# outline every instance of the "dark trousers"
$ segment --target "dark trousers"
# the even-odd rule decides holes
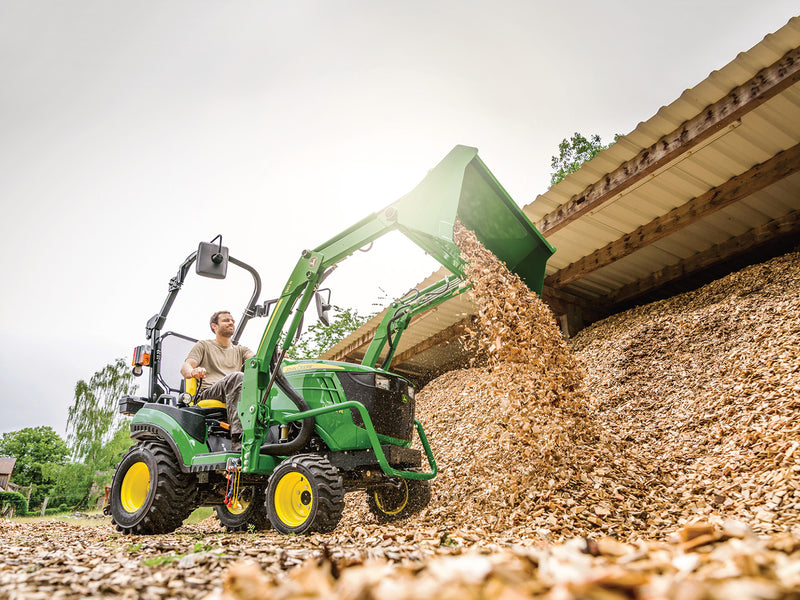
[[[228,417],[228,421],[231,427],[231,433],[232,437],[241,437],[242,431],[242,425],[237,410],[242,388],[243,376],[243,372],[235,372],[228,375],[209,387],[201,391],[196,395],[195,400],[212,399],[220,400],[226,404]]]

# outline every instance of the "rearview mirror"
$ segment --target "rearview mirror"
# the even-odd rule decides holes
[[[221,241],[221,236],[217,236],[211,243],[201,242],[198,248],[196,260],[196,273],[202,276],[217,279],[223,279],[226,277],[229,255],[227,247],[222,246]],[[219,238],[219,244],[215,244],[214,241]]]
[[[315,295],[315,299],[318,316],[319,319],[326,327],[330,325],[329,318],[329,310],[331,309],[330,298],[330,289],[318,291]],[[328,291],[328,302],[323,301],[322,295],[322,291]]]

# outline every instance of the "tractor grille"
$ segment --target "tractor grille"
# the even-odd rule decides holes
[[[377,433],[410,442],[414,426],[415,403],[413,389],[409,392],[408,382],[399,377],[380,374],[377,375],[383,382],[381,387],[376,385],[376,373],[369,373],[337,372],[338,377],[348,400],[354,400],[363,404],[367,410]],[[358,411],[351,410],[355,424],[364,428],[364,423]]]

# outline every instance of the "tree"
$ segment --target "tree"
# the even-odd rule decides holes
[[[576,132],[571,139],[564,138],[559,145],[559,155],[551,158],[551,167],[555,170],[551,175],[551,185],[555,185],[571,173],[575,172],[583,163],[593,158],[601,151],[607,148],[621,137],[621,134],[616,134],[613,142],[606,145],[602,144],[600,136],[595,134],[588,139]]]
[[[55,482],[49,470],[47,465],[63,465],[67,460],[69,453],[69,449],[64,441],[51,427],[41,426],[2,434],[0,441],[0,455],[8,455],[17,459],[11,481],[21,487],[32,486],[30,501],[30,506],[38,506],[49,493]]]
[[[80,380],[76,383],[74,401],[69,410],[67,424],[69,445],[75,458],[81,460],[88,465],[98,465],[103,447],[115,437],[125,422],[117,411],[117,403],[120,397],[134,394],[137,387],[133,380],[133,376],[124,359],[119,358],[93,375],[89,381]]]
[[[94,478],[94,474],[89,466],[82,463],[70,462],[63,465],[48,465],[46,471],[55,483],[49,491],[50,500],[48,502],[49,506],[56,506],[62,504],[67,504],[69,508],[76,508],[88,498],[87,490],[91,490]]]
[[[102,490],[103,486],[110,484],[113,477],[113,466],[118,463],[131,444],[130,433],[126,427],[119,427],[114,437],[108,443],[104,444],[95,463],[89,464],[74,462],[62,465],[50,465],[50,473],[55,483],[50,491],[51,497],[51,503],[66,504],[71,508],[78,508],[86,504],[90,497],[93,489]]]
[[[356,309],[344,309],[334,305],[332,309],[333,317],[330,321],[330,325],[326,326],[320,322],[313,324],[288,351],[287,356],[292,359],[310,359],[318,357],[359,327],[374,315],[360,315]]]
[[[59,469],[54,475],[58,483],[54,492],[66,498],[68,503],[85,504],[91,494],[94,485],[101,486],[110,480],[112,468],[129,444],[128,421],[117,412],[117,404],[120,397],[135,394],[136,388],[132,374],[124,359],[119,358],[94,374],[88,382],[81,380],[76,383],[74,401],[69,410],[67,424],[69,445],[76,462]]]

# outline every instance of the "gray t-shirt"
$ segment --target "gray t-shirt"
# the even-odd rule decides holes
[[[206,377],[201,380],[200,389],[202,390],[212,385],[227,375],[241,370],[245,360],[255,355],[249,348],[239,345],[222,346],[214,340],[202,340],[197,342],[187,356],[187,360],[192,359],[196,361],[198,366],[206,369],[207,373]]]

